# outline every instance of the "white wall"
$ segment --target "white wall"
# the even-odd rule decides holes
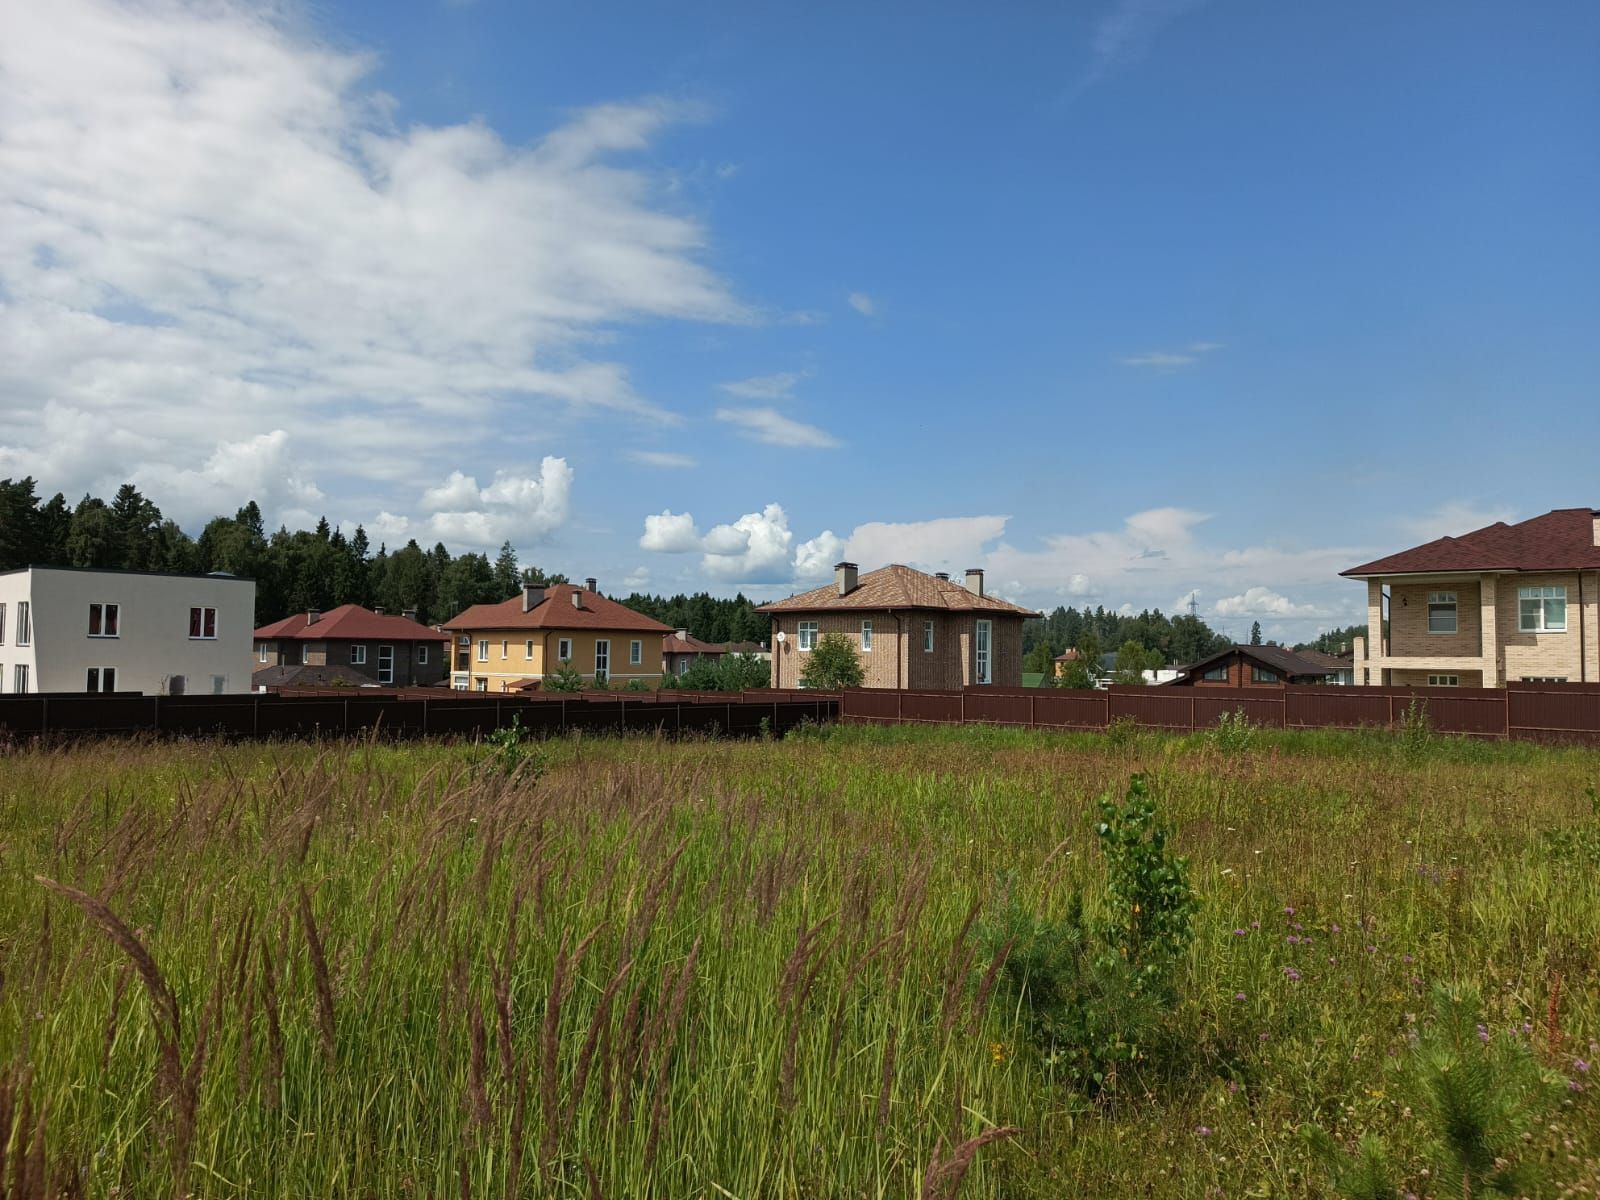
[[[79,692],[86,688],[87,668],[116,668],[116,690],[168,695],[174,676],[182,676],[187,694],[211,694],[220,676],[222,692],[242,693],[251,690],[255,582],[223,577],[51,568],[32,568],[0,574],[0,602],[6,605],[5,640],[0,646],[0,692],[14,691],[14,664],[25,661],[30,667],[29,691]],[[115,637],[89,637],[89,604],[119,604],[119,632]],[[189,611],[193,606],[216,609],[215,639],[190,639]],[[31,603],[32,647],[16,645],[18,603]]]

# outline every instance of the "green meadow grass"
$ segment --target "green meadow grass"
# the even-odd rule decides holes
[[[1600,754],[1585,750],[1330,733],[1260,734],[1230,755],[1204,737],[1053,735],[1003,729],[847,727],[765,742],[563,739],[507,778],[484,747],[432,744],[221,745],[111,742],[0,755],[0,1133],[11,1156],[0,1179],[119,1197],[803,1197],[1318,1196],[1332,1194],[1297,1131],[1313,1121],[1346,1143],[1369,1131],[1390,1139],[1411,1193],[1430,1197],[1438,1164],[1403,1065],[1437,982],[1476,987],[1489,1036],[1525,1038],[1563,1088],[1522,1142],[1544,1196],[1597,1194],[1600,1116],[1585,1069],[1600,1038],[1600,825],[1588,791],[1600,778]],[[1055,1073],[1003,987],[982,987],[991,964],[974,937],[1003,894],[1049,919],[1080,889],[1093,909],[1104,893],[1094,800],[1122,789],[1144,772],[1203,901],[1162,1037],[1092,1097]]]

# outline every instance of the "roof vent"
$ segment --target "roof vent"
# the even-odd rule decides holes
[[[966,572],[966,581],[965,585],[968,590],[979,596],[984,596],[984,571],[980,568],[969,568]]]
[[[523,596],[522,611],[526,613],[541,604],[545,597],[546,588],[524,583],[523,590]]]
[[[413,622],[417,622],[418,613],[418,609],[414,607],[402,610],[402,617]]]
[[[582,593],[575,590],[571,595],[571,601],[574,608],[581,610],[583,606],[582,601]]]
[[[950,577],[949,572],[936,572],[934,577],[942,581],[949,581]]]
[[[307,610],[307,625],[315,625],[321,618],[322,614],[320,610],[312,609]]]
[[[842,597],[854,591],[858,586],[858,564],[851,562],[840,562],[835,565],[835,580],[838,595]]]
[[[385,609],[381,606],[374,606],[373,611],[375,615],[381,616],[385,615]]]

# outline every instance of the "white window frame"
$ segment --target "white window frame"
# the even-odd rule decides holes
[[[477,661],[481,662],[485,662],[489,661],[489,641],[486,639],[479,639],[477,645]]]
[[[90,693],[111,692],[116,691],[116,679],[117,669],[113,667],[88,667],[86,671],[86,691]]]
[[[1547,633],[1566,632],[1568,628],[1566,590],[1564,585],[1536,585],[1518,588],[1519,607],[1518,630],[1522,633]],[[1548,619],[1550,601],[1559,601],[1561,605],[1561,620],[1559,624],[1550,623]],[[1530,602],[1536,605],[1530,619],[1527,607]]]
[[[629,653],[629,664],[632,666],[638,666],[642,665],[643,657],[643,643],[641,639],[630,640]]]
[[[1429,674],[1428,679],[1428,687],[1459,687],[1459,674]]]
[[[367,649],[364,644],[356,643],[352,643],[350,649],[350,665],[366,665],[367,657],[366,653]]]
[[[597,681],[609,678],[610,648],[610,639],[596,639],[595,644],[594,674]]]
[[[0,645],[5,644],[6,616],[6,604],[0,601]],[[0,683],[4,683],[1,679]]]
[[[115,639],[120,637],[120,602],[93,602],[88,605],[89,611],[89,630],[86,636],[96,639]],[[101,632],[94,632],[97,623]]]
[[[509,643],[508,639],[502,639],[501,656],[502,661],[509,659]]]
[[[872,649],[873,633],[873,621],[864,619],[861,623],[861,648],[863,652],[870,652]]]
[[[380,684],[392,684],[394,680],[394,667],[395,661],[394,646],[390,644],[379,644],[377,658],[377,679]],[[384,664],[387,656],[387,665]]]
[[[27,601],[18,601],[17,606],[16,637],[16,646],[31,646],[31,603]],[[19,668],[25,670],[21,679],[26,680],[25,664],[18,664]]]
[[[1431,591],[1427,594],[1426,613],[1427,631],[1429,635],[1453,635],[1459,633],[1458,594],[1453,589],[1443,591]],[[1448,617],[1449,628],[1435,628],[1436,609],[1440,619]]]
[[[189,606],[190,627],[189,640],[217,640],[217,611],[215,607],[207,606]],[[199,614],[198,632],[196,632],[196,614]],[[209,623],[210,633],[206,632]]]
[[[813,620],[800,620],[797,625],[797,649],[803,653],[813,650],[818,639],[820,622]]]
[[[534,643],[532,639],[525,640],[525,659],[531,661],[533,657]]]
[[[923,640],[923,649],[925,653],[929,653],[933,652],[935,643],[935,624],[932,620],[924,621]]]
[[[1539,676],[1522,676],[1519,681],[1526,683],[1563,684],[1569,681],[1567,677]]]
[[[558,638],[557,659],[559,663],[565,663],[570,662],[573,656],[573,643],[571,638]]]
[[[428,665],[429,659],[429,650],[428,645],[424,643],[416,646],[416,663],[419,665]]]
[[[986,685],[992,684],[993,670],[993,621],[980,619],[974,622],[974,683]]]
[[[488,679],[479,677],[476,681],[476,690],[479,692],[487,692]]]
[[[262,642],[258,647],[258,661],[263,664],[269,662],[269,649],[270,643]]]
[[[13,693],[18,694],[24,694],[28,692],[29,674],[28,664],[16,664],[14,668],[14,676]]]

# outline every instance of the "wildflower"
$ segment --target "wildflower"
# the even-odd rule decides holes
[[[1237,937],[1246,937],[1248,931],[1242,928],[1236,928],[1233,934]]]
[[[1292,934],[1285,937],[1286,944],[1293,945],[1298,945],[1302,939]]]
[[[1283,972],[1286,978],[1290,982],[1299,982],[1303,976],[1293,967],[1284,967]]]
[[[1489,1031],[1485,1025],[1480,1023],[1476,1027],[1477,1036],[1479,1041],[1487,1044],[1490,1040],[1490,1035]]]
[[[1234,997],[1235,1001],[1243,1001],[1247,999],[1246,993],[1241,991],[1236,993]],[[1587,1066],[1583,1065],[1578,1068],[1585,1071],[1587,1071]]]
[[[1261,926],[1259,920],[1251,921],[1250,928],[1253,930],[1259,930]]]
[[[1210,1137],[1213,1131],[1209,1126],[1200,1125],[1195,1128],[1195,1133],[1198,1137],[1205,1138]]]
[[[1341,926],[1337,923],[1330,924],[1330,932],[1334,934],[1338,934],[1342,932]]]
[[[1590,1069],[1590,1065],[1586,1060],[1574,1058],[1572,1066],[1575,1071],[1586,1074]]]
[[[1294,916],[1296,909],[1292,906],[1284,906],[1283,913],[1288,916]]]
[[[1006,1060],[1006,1047],[1001,1042],[990,1042],[988,1048],[992,1061],[996,1064],[1003,1064]]]
[[[1258,1037],[1258,1042],[1264,1043],[1269,1040],[1269,1034],[1266,1032],[1261,1032]]]
[[[1569,1091],[1576,1092],[1580,1092],[1584,1090],[1584,1085],[1576,1079],[1568,1081],[1567,1086]]]

